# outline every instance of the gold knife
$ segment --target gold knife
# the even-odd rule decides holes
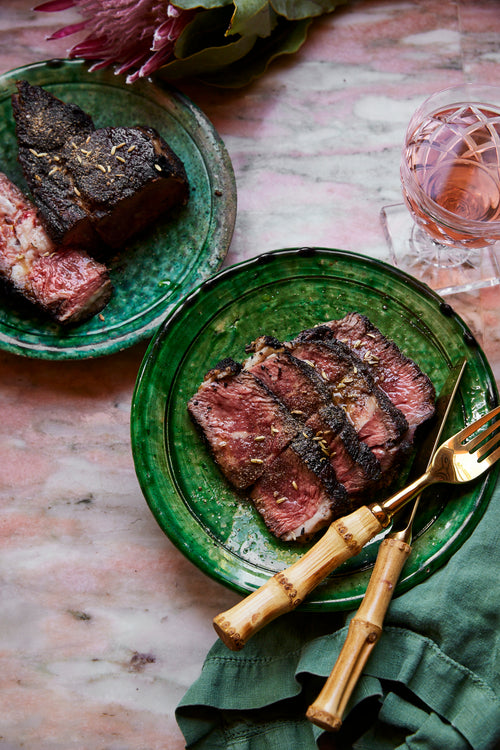
[[[396,531],[392,532],[382,541],[364,598],[356,614],[350,622],[346,640],[331,673],[318,697],[307,711],[307,718],[315,724],[329,731],[338,730],[342,723],[342,717],[348,702],[368,659],[381,635],[384,618],[403,567],[411,551],[412,527],[420,499],[418,495]],[[451,370],[437,400],[435,428],[428,438],[429,446],[424,446],[420,454],[427,463],[422,469],[428,469],[440,441],[444,427],[466,365],[465,359]]]

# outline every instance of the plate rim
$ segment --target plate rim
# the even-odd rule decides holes
[[[147,468],[141,458],[141,444],[144,438],[139,433],[143,385],[149,371],[154,368],[154,360],[157,348],[161,346],[165,331],[175,322],[175,318],[205,289],[215,286],[220,279],[263,264],[279,256],[297,256],[322,253],[333,257],[354,258],[372,267],[379,268],[405,281],[446,310],[445,314],[453,317],[461,330],[465,341],[469,338],[469,342],[479,356],[489,381],[486,397],[493,402],[490,408],[499,403],[499,393],[490,365],[481,347],[477,344],[469,327],[445,300],[423,282],[384,261],[356,252],[332,248],[314,246],[277,249],[269,251],[226,267],[196,287],[183,297],[167,316],[151,341],[141,363],[132,398],[130,426],[132,450],[135,470],[144,498],[153,516],[163,532],[177,548],[197,567],[208,576],[235,592],[245,596],[255,590],[256,586],[245,586],[234,580],[226,570],[214,570],[209,561],[189,546],[189,541],[170,534],[160,521],[158,508],[154,507],[154,498],[150,497],[150,489],[147,476]],[[410,576],[401,578],[393,595],[398,596],[418,584],[446,562],[473,532],[487,508],[500,471],[498,463],[485,478],[470,514],[476,521],[461,526],[450,551],[439,550],[426,560],[426,569],[413,572]],[[355,607],[362,599],[363,593],[334,600],[316,600],[310,597],[299,608],[306,611],[344,611]],[[235,553],[228,549],[215,539],[223,555],[236,559],[242,568],[255,569],[255,565],[240,560]],[[163,441],[162,447],[166,453],[165,429],[162,429]],[[168,404],[165,399],[163,415]],[[329,578],[335,578],[335,571]]]
[[[212,204],[218,209],[211,214],[209,231],[211,250],[210,256],[205,258],[201,275],[198,266],[194,267],[194,278],[180,296],[169,302],[168,295],[163,303],[160,299],[152,307],[154,317],[131,330],[120,331],[128,319],[124,318],[116,328],[117,336],[95,341],[91,332],[87,341],[69,345],[55,345],[52,336],[48,342],[24,340],[14,332],[18,329],[9,326],[8,320],[0,322],[0,349],[7,352],[29,358],[51,360],[70,360],[96,358],[122,351],[152,336],[165,317],[185,295],[211,277],[223,264],[231,243],[236,220],[237,196],[235,173],[229,153],[221,136],[206,114],[185,94],[171,84],[160,79],[144,78],[132,84],[126,84],[124,78],[109,70],[101,70],[90,73],[82,60],[62,58],[53,58],[19,66],[0,74],[0,90],[4,99],[4,93],[19,78],[46,71],[48,77],[57,75],[57,71],[76,71],[81,77],[81,84],[107,85],[155,101],[151,94],[156,92],[175,109],[179,109],[188,114],[196,126],[196,138],[212,147],[209,155],[217,164],[219,171],[216,175],[207,164],[206,154],[198,150],[207,169],[207,175],[216,197]],[[55,77],[51,80],[37,85],[58,84]],[[24,331],[26,337],[31,334],[28,326]],[[48,317],[47,327],[55,324]],[[197,148],[198,144],[189,133]],[[64,76],[60,82],[64,84]]]

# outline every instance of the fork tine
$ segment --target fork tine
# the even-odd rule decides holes
[[[482,426],[495,417],[500,413],[500,406],[497,407],[481,417],[471,424],[467,426],[454,436],[458,440],[462,441],[464,440],[475,432]]]
[[[480,432],[476,437],[472,438],[469,442],[465,443],[465,447],[471,452],[481,443],[492,433],[500,428],[500,420],[496,420],[490,425],[485,429]]]
[[[486,457],[482,463],[484,463],[486,469],[490,467],[499,459],[500,459],[500,445],[494,452],[487,456]]]
[[[482,446],[477,450],[475,454],[478,460],[481,460],[488,452],[497,447],[500,441],[500,433],[490,439],[486,444]]]

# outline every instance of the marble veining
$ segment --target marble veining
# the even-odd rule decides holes
[[[129,438],[129,416],[134,383],[147,344],[142,344],[98,360],[56,363],[25,359],[0,352],[0,614],[0,750],[181,750],[185,745],[174,718],[175,707],[189,685],[197,678],[205,655],[214,640],[211,618],[237,601],[238,597],[197,570],[162,534],[145,503],[135,475]],[[388,252],[379,219],[381,206],[400,201],[399,155],[406,122],[418,103],[430,92],[464,80],[497,83],[500,60],[500,16],[497,0],[400,0],[356,0],[313,24],[306,44],[296,55],[275,61],[261,79],[242,90],[220,90],[185,81],[178,85],[210,118],[224,140],[233,162],[238,192],[237,222],[226,265],[273,249],[311,245],[345,249],[388,260]],[[6,0],[0,10],[0,71],[66,54],[66,40],[48,43],[44,37],[77,17],[72,10],[50,15],[33,13],[29,0]],[[500,378],[500,308],[498,287],[455,297],[453,303],[483,345],[498,382]]]

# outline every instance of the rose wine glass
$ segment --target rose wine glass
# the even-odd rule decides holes
[[[387,237],[392,241],[393,259],[395,263],[443,293],[471,290],[500,283],[499,249],[500,245],[500,87],[466,85],[435,93],[424,101],[411,118],[405,135],[400,168],[403,197],[413,223],[396,256],[394,237]],[[387,219],[389,206],[383,209],[383,218]]]

